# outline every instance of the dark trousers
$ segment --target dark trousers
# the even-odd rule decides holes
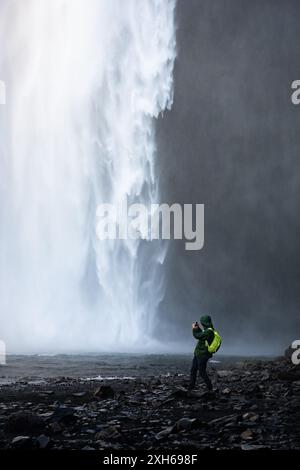
[[[199,374],[200,376],[204,381],[206,385],[209,390],[212,390],[212,384],[207,374],[206,367],[207,369],[207,363],[209,359],[209,357],[199,358],[195,356],[194,356],[191,369],[191,377],[190,384],[192,387],[195,386],[197,374],[198,369],[199,370]]]

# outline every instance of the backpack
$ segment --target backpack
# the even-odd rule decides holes
[[[209,353],[213,354],[217,352],[219,349],[221,345],[222,341],[221,337],[217,331],[212,328],[207,328],[214,332],[214,336],[213,340],[209,346],[207,341],[206,340],[206,345]]]

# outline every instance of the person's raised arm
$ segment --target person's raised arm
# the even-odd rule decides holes
[[[194,322],[192,325],[192,331],[194,338],[199,339],[201,339],[204,333],[197,322]]]

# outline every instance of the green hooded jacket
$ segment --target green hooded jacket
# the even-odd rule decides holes
[[[213,328],[211,317],[207,315],[200,318],[200,322],[204,329],[202,330],[200,327],[192,330],[194,338],[198,340],[196,347],[194,352],[195,356],[199,358],[212,357],[212,354],[208,352],[206,341],[210,345],[214,338],[214,332],[208,328]]]

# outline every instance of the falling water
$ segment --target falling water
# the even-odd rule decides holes
[[[160,243],[134,240],[99,241],[96,237],[96,208],[99,203],[141,202],[148,204],[160,201],[155,166],[155,119],[172,105],[172,74],[175,55],[174,0],[2,0],[0,4],[0,78],[6,81],[6,105],[0,107],[0,243],[0,335],[11,351],[82,351],[142,348],[151,340],[163,291],[163,272],[164,248]]]

